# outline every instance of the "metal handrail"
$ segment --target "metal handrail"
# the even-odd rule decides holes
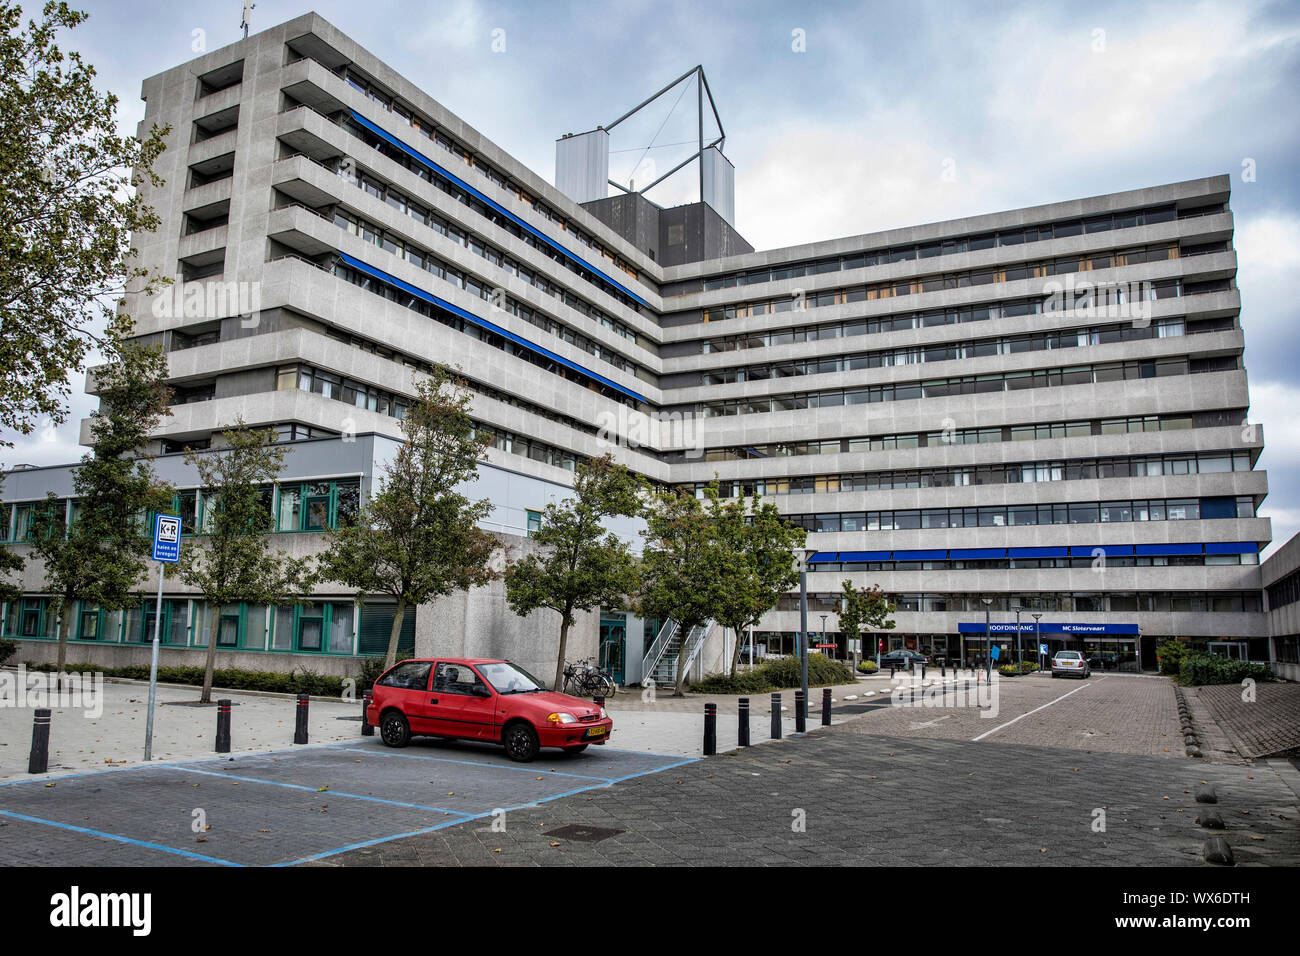
[[[662,625],[659,633],[643,657],[642,664],[642,671],[643,679],[653,679],[653,673],[661,661],[668,644],[679,629],[679,626],[676,621],[669,619]]]

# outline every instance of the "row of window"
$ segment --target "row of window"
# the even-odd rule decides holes
[[[1061,569],[1087,569],[1096,567],[1094,557],[1059,557],[1055,558],[1015,558],[855,561],[828,561],[809,565],[809,572],[848,572],[867,571],[872,572],[915,571]],[[1161,567],[1193,567],[1259,565],[1258,553],[1246,552],[1237,554],[1201,554],[1158,556],[1123,556],[1107,555],[1105,563],[1106,568]]]
[[[368,79],[349,67],[344,75],[347,82],[371,101],[393,114],[429,140],[479,173],[499,187],[513,194],[519,201],[532,208],[537,215],[553,223],[634,279],[640,276],[633,266],[538,197],[534,196],[434,125],[431,121],[380,89]]]
[[[815,533],[864,532],[898,530],[1026,526],[1220,518],[1249,518],[1255,516],[1254,501],[1249,495],[1234,498],[1189,498],[942,508],[782,515],[783,521]]]
[[[1245,425],[1245,412],[1237,410],[1212,410],[1185,415],[1155,415],[1086,421],[1037,423],[1029,425],[962,428],[950,427],[942,431],[923,433],[900,433],[870,437],[854,437],[822,441],[790,442],[707,448],[705,452],[705,461],[746,460],[819,454],[834,454],[962,444],[978,444],[1115,434],[1177,430],[1194,428]],[[687,460],[685,451],[663,455],[665,461],[676,462]],[[697,485],[697,492],[705,486]]]
[[[930,488],[940,488],[1082,480],[1220,473],[1251,470],[1250,454],[1246,452],[1169,455],[1162,457],[1121,457],[930,468],[834,475],[726,480],[718,482],[722,497],[738,497]],[[696,497],[702,499],[711,483],[699,482],[692,489]],[[828,442],[821,444],[838,445],[843,443]]]
[[[409,406],[409,400],[402,396],[353,382],[338,375],[307,366],[298,365],[280,368],[277,375],[277,390],[297,389],[315,393],[397,418],[403,418]],[[488,425],[476,424],[476,429],[492,435],[492,446],[500,450],[573,471],[578,463],[586,460],[584,456],[542,442],[497,429]]]
[[[520,317],[537,327],[619,369],[647,381],[654,381],[651,374],[622,355],[576,331],[572,327],[547,316],[490,286],[478,277],[460,270],[434,255],[349,213],[336,210],[332,221],[346,231],[401,258],[460,289],[491,303],[493,307]]]
[[[587,388],[611,400],[634,407],[639,404],[633,397],[603,383],[589,373],[573,369],[533,349],[520,345],[512,340],[473,323],[467,322],[459,316],[435,306],[421,298],[342,263],[334,263],[327,271],[352,284],[419,313],[444,325],[539,367],[550,373]]]
[[[1134,380],[1208,372],[1236,370],[1240,365],[1237,355],[1194,360],[1181,356],[1158,359],[1009,372],[935,379],[906,383],[892,383],[867,387],[753,397],[705,402],[669,411],[699,415],[706,418],[921,399],[1128,380]]]
[[[357,655],[356,605],[351,601],[322,601],[307,605],[272,607],[242,603],[222,605],[218,616],[216,646],[224,649]],[[103,643],[152,643],[157,618],[155,602],[147,601],[140,606],[122,611],[106,611],[79,601],[70,639]],[[164,599],[159,643],[169,647],[207,647],[212,625],[210,605],[200,600]],[[59,620],[49,597],[27,596],[0,607],[4,636],[34,639],[57,639]]]
[[[1174,221],[1180,218],[1223,212],[1223,204],[1219,203],[1179,214],[1173,205],[1092,216],[980,234],[879,249],[771,267],[764,267],[666,285],[662,291],[666,297],[849,270],[1023,244]]]
[[[1300,570],[1292,572],[1271,585],[1267,589],[1270,610],[1274,610],[1300,601]]]
[[[568,306],[594,319],[606,328],[631,341],[638,341],[635,331],[592,304],[576,296],[567,288],[554,283],[517,260],[487,243],[476,234],[468,232],[430,209],[416,202],[383,180],[345,164],[338,167],[337,174],[344,180],[362,189],[394,209],[407,215],[498,267],[519,278],[548,295],[561,299]],[[582,275],[587,272],[570,260],[558,255],[552,248],[535,240],[531,245],[552,260]],[[641,345],[649,344],[642,338]]]
[[[793,360],[707,370],[699,373],[700,383],[706,385],[720,384],[908,365],[1083,347],[1131,341],[1182,336],[1189,331],[1182,318],[1170,318],[1143,326],[1129,323],[1004,336],[923,346],[897,348],[801,360]]]
[[[1072,275],[1080,272],[1175,259],[1180,257],[1177,243],[1143,248],[1107,251],[1083,257],[1075,256],[1005,265],[954,273],[943,273],[813,292],[798,292],[762,300],[704,308],[702,321],[707,322],[763,315],[966,288],[1059,275]],[[1164,280],[1159,284],[1145,282],[1133,284],[1133,294],[1149,299],[1163,298],[1176,293],[1168,292],[1170,280]],[[1124,293],[1128,288],[1124,284],[1113,286],[1112,291]]]
[[[965,593],[896,593],[887,595],[888,600],[901,612],[985,612],[983,600],[991,597],[993,602],[987,607],[993,613],[1011,611],[1018,606],[1025,612],[1169,612],[1259,612],[1262,608],[1258,591],[1172,592],[1036,592],[989,594]],[[808,593],[809,610],[839,612],[842,595],[835,592]],[[775,608],[781,611],[798,611],[799,596],[791,594],[782,597]]]
[[[427,182],[504,231],[569,268],[581,277],[632,311],[640,311],[639,304],[610,281],[593,271],[582,268],[581,263],[573,263],[556,248],[520,226],[510,218],[472,194],[431,166],[427,165],[346,115],[339,117],[326,117],[367,145]]]

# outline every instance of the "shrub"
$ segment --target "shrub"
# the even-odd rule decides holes
[[[801,687],[802,681],[802,664],[796,657],[778,657],[770,660],[748,671],[737,673],[734,677],[729,674],[712,675],[693,685],[691,689],[704,693],[761,693],[772,690]],[[854,679],[851,668],[820,654],[809,654],[808,661],[809,687],[853,683]]]
[[[1160,665],[1160,673],[1165,675],[1176,676],[1180,674],[1182,661],[1188,652],[1188,647],[1185,643],[1171,639],[1163,642],[1156,647],[1157,655]]]
[[[1192,686],[1219,684],[1236,684],[1248,678],[1258,681],[1272,681],[1273,675],[1268,665],[1224,658],[1218,655],[1202,652],[1188,651],[1182,655],[1178,678],[1179,683]]]
[[[871,674],[876,673],[879,669],[877,664],[873,661],[869,660],[859,661],[857,666],[857,670],[862,673]]]
[[[0,638],[0,666],[8,661],[18,649],[18,641],[4,638]]]

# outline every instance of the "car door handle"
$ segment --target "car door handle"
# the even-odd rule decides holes
[[[439,699],[435,697],[430,699],[430,703],[433,704],[437,704],[439,701]]]

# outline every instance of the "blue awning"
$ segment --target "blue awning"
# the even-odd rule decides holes
[[[893,559],[896,561],[911,561],[944,560],[947,556],[947,550],[912,550],[908,551],[893,551]]]
[[[1165,544],[1137,545],[1135,550],[1139,556],[1166,556],[1199,555],[1203,553],[1203,545],[1199,543],[1167,543]]]
[[[1053,546],[1051,547],[1031,547],[1009,548],[1009,558],[1051,558],[1068,557],[1068,548]]]
[[[640,304],[648,307],[648,303],[626,287],[509,211],[495,201],[403,141],[389,133],[357,112],[349,110],[353,119],[376,135],[464,190],[469,194],[535,237],[558,251],[567,258],[577,263]]]
[[[1134,545],[1093,545],[1089,546],[1070,546],[1070,557],[1096,557],[1094,552],[1101,551],[1106,557],[1125,556],[1134,556]]]
[[[1205,554],[1231,554],[1258,553],[1258,547],[1255,542],[1216,542],[1205,544]]]
[[[1003,548],[973,548],[969,549],[951,549],[948,556],[953,560],[1000,559],[1007,558],[1007,550]]]
[[[339,256],[347,265],[404,291],[428,303],[453,314],[472,324],[486,329],[530,350],[643,403],[649,403],[645,397],[509,331],[470,312],[345,253],[340,252]]]
[[[856,551],[852,552],[839,552],[839,560],[843,562],[858,562],[889,561],[891,552],[887,551]]]
[[[823,563],[834,562],[838,560],[838,553],[834,552],[817,552],[808,559],[808,563]]]

